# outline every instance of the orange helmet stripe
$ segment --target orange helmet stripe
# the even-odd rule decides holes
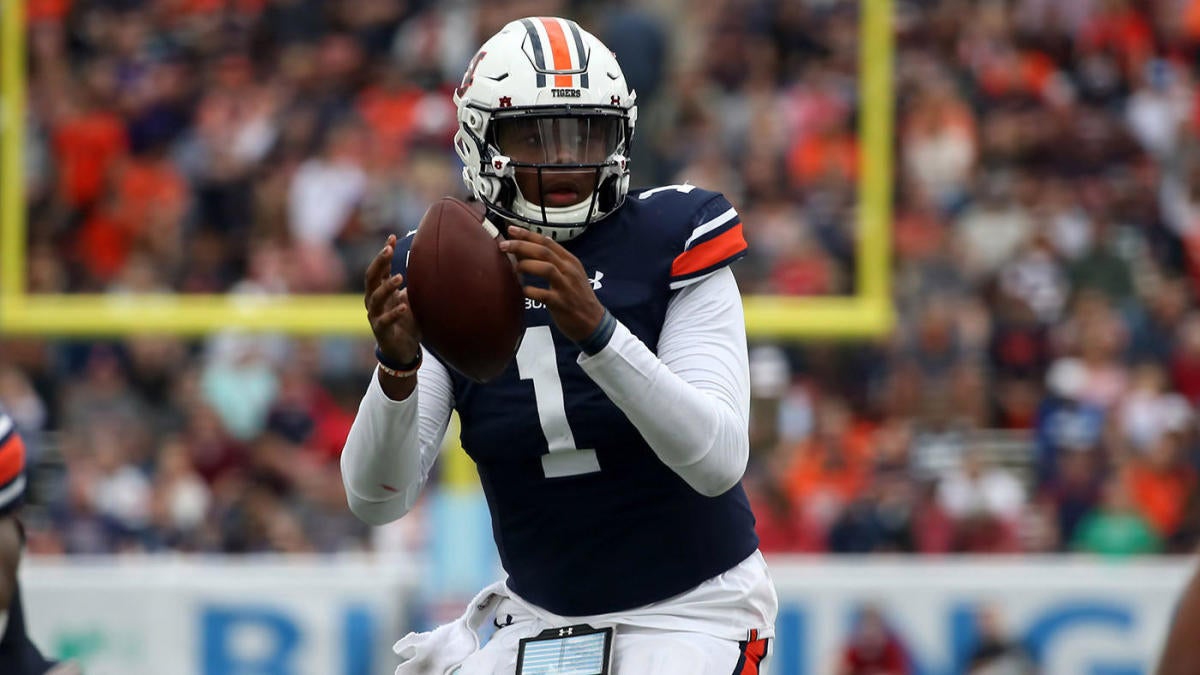
[[[564,30],[558,19],[547,17],[539,17],[549,39],[553,63],[553,69],[558,71],[575,70],[570,54],[570,50]],[[573,75],[556,75],[554,81],[554,87],[573,87]]]

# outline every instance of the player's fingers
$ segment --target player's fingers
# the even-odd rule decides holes
[[[552,239],[544,234],[539,234],[530,229],[509,225],[509,232],[510,237],[523,240],[533,244],[537,244],[543,246],[555,256],[573,258],[570,251],[566,250],[561,243],[560,245],[557,239]]]
[[[544,245],[554,242],[551,238],[526,228],[513,225],[509,225],[507,229],[507,234],[513,239],[527,241]]]
[[[398,302],[380,315],[378,322],[380,327],[385,327],[398,322],[403,318],[408,310],[408,303]]]
[[[510,237],[510,241],[515,240],[527,242],[534,245],[543,247],[549,252],[551,256],[556,258],[566,256],[573,257],[561,244],[549,237],[518,226],[510,225],[507,231]]]
[[[406,319],[412,316],[408,303],[397,299],[389,301],[389,306],[371,319],[371,325],[374,333],[381,344],[391,341],[389,337],[397,329],[402,333],[416,333],[405,325]]]
[[[394,234],[388,236],[383,247],[380,252],[376,255],[368,266],[366,273],[367,281],[373,283],[378,283],[385,279],[389,272],[390,262],[395,249],[396,237]]]
[[[584,273],[583,265],[574,254],[569,251],[559,242],[547,236],[514,226],[510,226],[509,230],[510,234],[515,230],[519,231],[518,237],[530,243],[544,247],[549,253],[549,259],[556,260],[561,269],[573,268],[579,272]]]
[[[519,273],[537,276],[546,279],[552,283],[561,277],[561,272],[558,267],[554,262],[539,260],[526,259],[520,261],[516,268]]]
[[[529,229],[509,224],[506,229],[506,232],[509,237],[513,239],[531,241],[537,235]]]
[[[405,337],[414,341],[419,341],[421,333],[407,299],[407,290],[397,293],[395,304],[387,309],[381,316],[379,322],[380,327],[386,330],[393,327]]]
[[[555,261],[557,260],[556,256],[546,247],[536,243],[525,241],[507,240],[500,243],[501,250],[511,254],[519,260],[532,259],[536,260]]]
[[[372,293],[368,301],[368,313],[374,315],[378,315],[384,312],[387,308],[387,303],[390,297],[395,295],[403,281],[403,276],[398,274],[393,276],[386,282],[379,285]]]
[[[397,304],[395,308],[397,313],[404,325],[404,329],[413,340],[421,342],[421,329],[420,324],[416,323],[416,316],[413,312],[413,305],[408,302],[408,288],[404,288],[397,297]]]
[[[386,280],[390,271],[390,265],[396,241],[395,235],[389,235],[382,250],[372,259],[367,268],[364,279],[364,299],[368,300],[375,289]]]
[[[552,289],[546,289],[529,285],[522,287],[526,297],[533,300],[542,302],[549,305],[556,299],[557,295]]]

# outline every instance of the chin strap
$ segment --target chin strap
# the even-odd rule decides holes
[[[549,226],[545,226],[526,224],[521,224],[536,233],[547,236],[556,241],[567,241],[573,239],[581,234],[585,231],[586,227]]]

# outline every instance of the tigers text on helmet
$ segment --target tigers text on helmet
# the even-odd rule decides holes
[[[454,148],[464,163],[463,178],[468,188],[491,210],[510,221],[560,241],[572,239],[622,205],[629,188],[628,154],[637,114],[635,91],[630,90],[614,54],[596,38],[569,19],[538,17],[513,21],[484,43],[471,62],[454,96],[459,126],[454,139]]]

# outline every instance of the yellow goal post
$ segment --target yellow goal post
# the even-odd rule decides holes
[[[140,334],[202,335],[226,329],[304,334],[370,335],[360,295],[304,295],[277,297],[183,294],[122,295],[84,294],[31,294],[26,292],[26,228],[22,147],[25,136],[25,30],[22,0],[0,0],[0,335],[97,336]],[[747,330],[751,338],[810,339],[870,338],[888,333],[895,319],[890,290],[890,231],[892,188],[893,45],[891,0],[861,0],[859,67],[861,169],[857,184],[856,293],[847,296],[795,297],[756,295],[744,297]]]

